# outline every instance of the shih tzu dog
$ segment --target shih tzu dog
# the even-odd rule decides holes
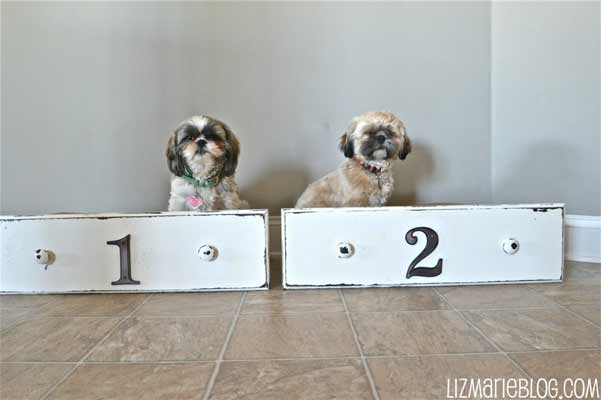
[[[393,178],[391,170],[392,161],[397,158],[404,160],[411,151],[411,143],[403,123],[394,114],[387,112],[368,112],[360,116],[354,118],[346,132],[341,136],[339,147],[347,158],[337,169],[308,186],[297,202],[296,208],[327,207],[340,207],[383,206],[390,197],[393,187]]]
[[[171,189],[168,207],[168,211],[206,211],[248,208],[248,203],[240,199],[237,185],[234,179],[234,175],[237,165],[240,148],[239,142],[232,130],[224,123],[216,119],[206,116],[194,116],[182,122],[170,137],[168,141],[166,154],[168,166],[173,175],[171,181]]]

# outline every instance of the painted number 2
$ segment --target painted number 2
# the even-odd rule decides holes
[[[434,267],[421,267],[417,266],[420,262],[434,251],[437,247],[439,242],[437,233],[433,229],[426,227],[417,227],[408,231],[405,236],[406,242],[411,245],[415,245],[418,241],[415,232],[422,232],[426,237],[426,244],[423,250],[410,264],[405,277],[408,279],[414,276],[429,277],[434,277],[442,274],[443,260],[441,257]]]

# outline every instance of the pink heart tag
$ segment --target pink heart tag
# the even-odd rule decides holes
[[[191,207],[195,209],[200,207],[203,203],[203,201],[202,197],[193,195],[192,195],[188,197],[188,203]]]

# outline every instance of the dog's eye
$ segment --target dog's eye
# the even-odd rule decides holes
[[[221,141],[221,137],[218,134],[210,132],[208,132],[203,134],[205,140],[214,142]]]
[[[192,141],[196,138],[192,135],[189,135],[185,136],[182,140],[182,142],[187,142]]]

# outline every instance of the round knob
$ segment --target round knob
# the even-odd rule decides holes
[[[518,240],[510,238],[511,239],[506,239],[503,243],[503,249],[506,254],[510,254],[511,255],[517,253],[520,247]]]
[[[36,249],[34,254],[34,258],[35,262],[42,265],[46,265],[51,264],[54,258],[54,254],[50,250],[42,249]]]
[[[351,243],[345,242],[341,242],[337,244],[337,252],[338,258],[349,258],[353,256],[354,252],[354,247]]]
[[[198,254],[201,259],[205,261],[212,261],[216,259],[218,255],[218,251],[215,247],[208,245],[202,245],[198,250]]]

